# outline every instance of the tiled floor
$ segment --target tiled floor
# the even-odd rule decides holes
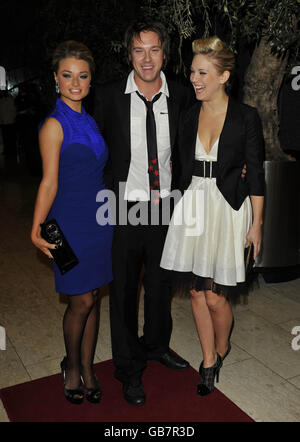
[[[52,272],[47,259],[40,255],[30,242],[30,227],[35,194],[38,184],[38,178],[28,177],[24,172],[13,167],[4,170],[0,163],[0,173],[5,174],[0,181],[0,325],[5,327],[7,335],[7,349],[0,351],[0,388],[57,373],[64,349],[61,325],[63,314],[66,306],[65,301],[55,294]],[[296,326],[300,326],[300,279],[285,283],[266,284],[261,277],[260,286],[251,296],[247,305],[241,305],[235,308],[235,327],[232,338],[233,348],[222,369],[218,388],[256,421],[300,421],[300,350],[292,350],[292,329]],[[170,347],[189,361],[194,368],[198,369],[201,359],[201,352],[194,325],[189,301],[184,299],[174,299],[172,307],[174,327]],[[104,290],[101,308],[101,327],[96,353],[96,362],[111,358],[110,336],[108,306],[108,295]],[[8,421],[6,413],[0,400],[0,421]],[[141,319],[143,307],[141,301],[140,314]]]

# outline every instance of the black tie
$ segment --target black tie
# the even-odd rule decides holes
[[[147,109],[146,126],[147,144],[148,158],[148,167],[149,179],[150,191],[153,190],[157,191],[156,196],[159,197],[159,192],[160,188],[159,181],[159,170],[158,159],[157,144],[156,127],[155,118],[153,110],[153,103],[159,99],[161,95],[161,92],[155,96],[153,100],[149,101],[137,91],[137,95],[143,100],[146,105]]]

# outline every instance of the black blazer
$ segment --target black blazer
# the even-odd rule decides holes
[[[127,181],[131,157],[130,122],[130,94],[125,94],[127,78],[120,81],[102,85],[98,85],[95,90],[94,107],[94,117],[105,140],[109,148],[110,154],[105,174],[105,180],[109,188],[117,192],[119,183]],[[190,100],[190,94],[188,89],[178,83],[167,81],[169,92],[169,97],[167,100],[169,119],[170,140],[171,144],[172,174],[172,188],[177,187],[177,179],[179,175],[179,166],[177,158],[176,145],[177,135],[179,123],[180,112],[187,107]]]
[[[264,155],[264,143],[261,122],[256,109],[248,105],[239,103],[233,99],[229,97],[228,107],[224,124],[219,140],[217,162],[217,171],[216,184],[228,203],[236,210],[240,208],[243,202],[248,195],[264,195],[264,171],[263,167]],[[196,103],[186,112],[182,116],[180,124],[178,146],[179,144],[179,156],[182,168],[179,183],[179,187],[182,192],[187,189],[192,179],[198,123],[198,118],[202,103],[200,101]],[[241,178],[241,172],[245,163],[247,168],[246,179]]]

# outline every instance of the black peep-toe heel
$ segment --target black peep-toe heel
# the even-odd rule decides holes
[[[84,393],[82,389],[83,388],[78,387],[77,389],[68,389],[65,387],[66,381],[67,360],[65,356],[63,360],[62,360],[60,365],[64,383],[64,391],[66,399],[73,404],[78,404],[78,405],[82,403],[84,398]]]
[[[100,402],[102,395],[102,390],[98,380],[95,374],[93,374],[94,380],[96,386],[93,388],[89,388],[85,387],[85,391],[86,399],[90,402],[95,404]],[[82,374],[81,376],[81,379],[84,384],[83,378]]]

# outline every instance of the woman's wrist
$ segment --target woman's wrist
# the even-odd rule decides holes
[[[260,220],[255,220],[254,218],[252,225],[252,226],[257,227],[262,227],[263,223],[263,220],[259,219]]]
[[[41,227],[39,225],[37,226],[32,228],[31,234],[31,238],[32,240],[39,239],[41,235],[40,236],[41,231]]]

